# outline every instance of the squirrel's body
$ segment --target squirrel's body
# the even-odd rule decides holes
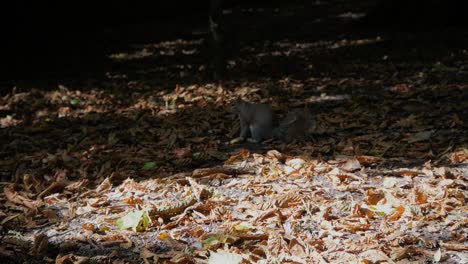
[[[236,107],[239,115],[241,131],[240,136],[243,139],[247,139],[250,133],[250,136],[254,142],[259,142],[266,139],[272,137],[274,116],[273,111],[269,105],[263,104],[257,104],[246,102],[242,100],[238,100],[236,103]]]

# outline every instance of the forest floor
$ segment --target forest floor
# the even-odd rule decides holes
[[[366,1],[353,5],[338,1],[311,1],[305,7],[299,3],[278,7],[232,8],[225,14],[235,43],[227,53],[228,65],[226,80],[220,84],[208,80],[206,28],[194,29],[175,24],[173,32],[161,25],[132,25],[113,32],[132,43],[119,42],[108,49],[106,71],[63,78],[20,81],[0,98],[0,186],[1,263],[346,263],[468,263],[468,210],[467,206],[468,148],[468,35],[465,30],[451,27],[412,31],[387,30],[361,25],[356,19],[367,10]],[[270,104],[279,117],[291,109],[309,107],[318,125],[309,140],[286,144],[272,141],[259,144],[232,142],[239,134],[239,123],[230,106],[237,97]]]

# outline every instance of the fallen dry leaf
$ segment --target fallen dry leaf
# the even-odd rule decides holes
[[[352,159],[348,159],[342,167],[343,170],[351,172],[361,169],[361,165],[358,159],[354,158],[350,158]]]

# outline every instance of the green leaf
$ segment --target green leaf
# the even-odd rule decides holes
[[[202,241],[203,247],[206,248],[210,248],[216,246],[221,243],[221,242],[217,236],[211,236],[213,237],[208,237],[208,238]]]
[[[235,230],[239,232],[247,232],[253,229],[252,228],[248,223],[242,223],[234,226],[234,230]]]
[[[365,151],[366,155],[374,156],[378,156],[380,153],[380,151],[376,149],[370,149],[372,150],[368,150],[366,153]]]
[[[77,99],[71,99],[70,102],[71,105],[76,105],[80,103],[81,102]]]
[[[150,170],[154,170],[156,167],[156,162],[152,161],[153,162],[146,162],[143,167],[142,169],[145,170],[149,171]]]
[[[460,70],[457,68],[448,66],[439,62],[440,63],[435,63],[433,66],[433,71],[446,72],[456,72]]]
[[[415,134],[411,137],[408,140],[407,138],[408,143],[412,143],[429,140],[430,139],[433,132],[434,131],[423,131]]]
[[[150,223],[150,219],[146,210],[142,209],[142,210],[131,212],[116,221],[116,224],[119,229],[124,230],[131,230],[135,232],[138,231],[143,231],[147,229]]]

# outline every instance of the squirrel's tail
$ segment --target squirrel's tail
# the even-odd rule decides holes
[[[272,137],[275,139],[280,140],[284,140],[286,136],[286,134],[288,127],[282,124],[278,125],[280,126],[274,128],[272,132]]]
[[[297,118],[296,114],[293,112],[289,112],[287,115],[280,123],[277,127],[273,129],[272,134],[273,138],[284,141],[285,140],[287,136],[287,132],[291,125],[293,125],[295,121],[296,123]]]

